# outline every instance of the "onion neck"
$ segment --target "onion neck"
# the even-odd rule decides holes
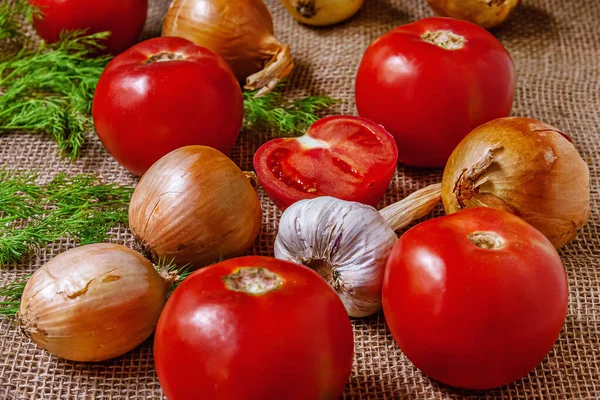
[[[279,47],[271,59],[267,62],[262,70],[246,78],[246,82],[245,89],[252,90],[258,90],[254,97],[260,97],[268,93],[274,89],[280,81],[287,77],[291,72],[294,66],[294,63],[291,54],[289,45],[281,45],[278,41],[277,43]]]
[[[441,201],[441,193],[442,183],[430,185],[413,193],[402,200],[386,207],[379,211],[382,216],[394,231],[399,230],[407,226],[412,222],[429,214]]]

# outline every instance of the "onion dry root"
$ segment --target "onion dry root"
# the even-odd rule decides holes
[[[256,96],[260,96],[270,91],[283,79],[290,74],[294,66],[289,46],[281,44],[274,36],[273,23],[271,15],[265,4],[260,0],[173,0],[167,14],[163,25],[162,36],[178,36],[189,40],[218,54],[228,62],[238,80],[246,82],[245,88],[251,90],[259,90]]]

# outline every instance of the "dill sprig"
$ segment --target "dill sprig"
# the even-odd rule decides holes
[[[109,230],[114,226],[128,223],[128,205],[133,189],[113,184],[103,184],[98,177],[83,174],[69,177],[62,172],[46,185],[36,184],[37,176],[34,172],[13,172],[0,167],[0,266],[15,262],[36,248],[65,237],[70,237],[78,241],[81,245],[100,242],[106,238]]]
[[[106,32],[88,35],[80,31],[63,33],[60,40],[53,44],[41,43],[35,50],[25,46],[15,54],[0,55],[0,110],[0,135],[4,132],[23,131],[46,133],[57,143],[60,153],[72,160],[78,156],[85,141],[87,133],[92,131],[93,122],[90,116],[92,100],[96,85],[111,56],[96,56],[102,47],[101,42],[110,34]],[[276,90],[258,98],[254,98],[255,92],[244,92],[245,128],[275,130],[282,135],[302,133],[319,118],[318,113],[333,104],[335,100],[325,96],[311,96],[295,101],[285,100],[281,93],[282,84]],[[29,6],[27,0],[16,0],[0,5],[0,40],[10,38],[25,41],[26,37],[23,28],[24,21],[31,21],[37,10]]]
[[[336,100],[326,96],[310,96],[294,101],[288,101],[284,99],[281,93],[284,84],[280,84],[276,89],[261,97],[253,98],[257,91],[248,92],[244,92],[244,107],[245,111],[244,126],[245,129],[269,129],[276,130],[280,135],[290,134],[294,135],[303,134],[310,125],[319,119],[319,113],[337,102]]]
[[[23,30],[22,21],[32,21],[33,16],[39,12],[38,8],[30,6],[27,0],[14,0],[10,1],[3,1],[0,5],[0,40],[12,39],[23,35]]]
[[[99,78],[110,58],[109,56],[91,57],[102,47],[98,42],[108,36],[107,32],[88,35],[78,32],[63,33],[58,43],[46,45],[42,43],[35,51],[24,47],[14,56],[0,61],[0,86],[5,89],[0,99],[0,133],[18,130],[47,133],[56,141],[61,153],[72,159],[78,155],[84,143],[86,132],[90,131],[93,125],[90,115],[92,98]]]
[[[5,286],[0,287],[0,299],[4,299],[0,303],[0,316],[11,317],[15,317],[19,309],[21,302],[21,298],[26,284],[31,275],[29,275],[20,280],[6,284]]]

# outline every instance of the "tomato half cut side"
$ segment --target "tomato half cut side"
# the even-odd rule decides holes
[[[330,196],[350,201],[355,201],[374,206],[380,201],[389,185],[397,164],[398,152],[393,136],[381,126],[367,119],[350,116],[330,116],[315,122],[303,136],[295,138],[278,138],[263,144],[256,153],[254,159],[254,167],[264,189],[275,205],[283,211],[296,201],[321,196]]]

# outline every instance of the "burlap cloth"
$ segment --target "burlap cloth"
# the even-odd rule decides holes
[[[570,293],[568,316],[559,340],[543,362],[524,379],[500,389],[484,392],[466,392],[456,391],[431,380],[414,368],[394,343],[381,313],[369,318],[354,320],[355,360],[351,378],[344,395],[345,399],[457,399],[461,398],[538,399],[600,399],[600,231],[599,196],[600,176],[600,3],[596,0],[526,0],[524,5],[501,27],[493,31],[510,52],[517,66],[518,84],[513,114],[537,118],[558,127],[570,135],[590,168],[592,207],[590,221],[576,240],[560,252],[569,277]],[[122,357],[102,363],[88,364],[65,361],[38,349],[9,320],[0,320],[0,399],[136,399],[161,398],[162,394],[153,365],[151,339]],[[333,28],[314,29],[296,23],[276,0],[268,0],[267,4],[273,15],[277,38],[291,45],[296,64],[288,89],[291,96],[321,93],[343,100],[331,112],[355,114],[353,91],[355,72],[363,52],[372,41],[393,27],[432,15],[425,0],[369,0],[354,18]],[[136,180],[113,160],[92,133],[80,159],[70,164],[57,156],[55,144],[43,135],[16,134],[0,135],[0,164],[6,164],[12,169],[38,168],[44,181],[61,171],[97,173],[107,181],[134,184]],[[440,171],[423,171],[400,166],[383,203],[388,204],[427,184],[441,180]],[[75,245],[66,239],[35,253],[20,265],[0,271],[0,285],[33,271],[49,259]],[[271,255],[280,213],[260,190],[264,214],[262,232],[250,253]],[[251,169],[254,150],[269,137],[269,133],[244,133],[230,156],[242,169]],[[152,1],[144,37],[158,36],[168,0]],[[111,241],[132,244],[131,234],[125,228],[113,230]]]

